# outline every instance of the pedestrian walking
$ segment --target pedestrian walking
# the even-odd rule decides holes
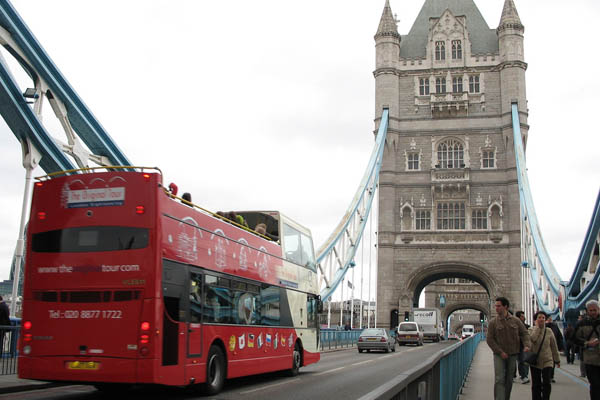
[[[575,345],[573,341],[573,336],[575,331],[574,326],[569,322],[565,331],[565,340],[566,344],[565,353],[567,360],[567,364],[574,364],[575,354]]]
[[[548,315],[546,319],[546,326],[551,329],[555,338],[559,352],[563,352],[564,350],[564,341],[563,336],[558,326],[554,321],[553,323],[552,317]],[[552,368],[551,373],[551,380],[554,384],[556,382],[554,376],[554,368]]]
[[[521,340],[520,343],[520,350],[518,360],[518,367],[517,367],[521,384],[526,384],[530,382],[529,376],[529,366],[523,361],[523,357],[524,353],[523,350],[524,346]],[[516,315],[527,329],[530,327],[525,321],[525,315],[523,311],[517,311],[515,315]]]
[[[585,366],[583,358],[583,349],[582,347],[578,345],[578,343],[575,338],[575,333],[574,331],[573,338],[573,342],[575,347],[575,351],[577,354],[579,362],[580,376],[581,377],[586,377],[586,373]],[[584,319],[584,315],[580,315],[579,314],[577,323],[575,328],[575,332],[577,330],[577,324],[578,324]]]
[[[530,332],[532,347],[532,351],[539,353],[535,365],[531,365],[532,395],[532,400],[546,400],[550,399],[552,376],[551,374],[555,366],[560,367],[560,358],[556,339],[550,327],[546,325],[547,314],[542,311],[538,311],[534,316],[534,325]]]
[[[524,347],[523,351],[529,351],[531,344],[529,333],[521,321],[516,317],[508,313],[509,303],[508,299],[504,297],[498,297],[495,301],[495,308],[497,316],[490,321],[487,334],[487,342],[493,353],[495,381],[494,384],[494,400],[509,400],[512,388],[513,378],[519,353],[520,342],[522,341]]]
[[[575,343],[581,348],[587,377],[590,385],[590,399],[595,400],[600,399],[600,310],[598,300],[589,300],[586,304],[587,317],[578,323],[575,329]]]
[[[0,355],[4,353],[4,343],[5,335],[8,329],[2,329],[1,326],[7,326],[7,327],[11,325],[10,318],[10,312],[8,306],[0,295]]]

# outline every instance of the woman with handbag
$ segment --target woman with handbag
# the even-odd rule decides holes
[[[530,333],[532,344],[532,352],[537,352],[537,360],[531,362],[532,398],[534,400],[549,400],[551,391],[551,374],[554,366],[560,367],[560,360],[557,343],[552,330],[545,325],[547,314],[542,311],[538,311],[534,316],[534,325]]]

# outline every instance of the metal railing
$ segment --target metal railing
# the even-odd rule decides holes
[[[17,357],[18,355],[17,346],[20,329],[20,326],[0,326],[0,375],[9,375],[17,373]]]
[[[433,355],[422,363],[401,374],[376,390],[363,396],[358,400],[414,400],[456,400],[467,377],[477,346],[483,337],[479,334],[460,342]]]
[[[321,329],[320,334],[320,347],[321,351],[336,349],[356,347],[356,344],[362,330],[341,330],[331,329]]]

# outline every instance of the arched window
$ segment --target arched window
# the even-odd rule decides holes
[[[464,159],[464,151],[462,143],[457,140],[453,139],[447,139],[439,144],[437,149],[438,161],[439,168],[448,169],[461,168],[465,168]]]
[[[435,44],[435,59],[439,61],[441,60],[445,60],[445,41],[436,41]]]
[[[453,40],[452,43],[452,59],[462,59],[462,45],[460,40]]]

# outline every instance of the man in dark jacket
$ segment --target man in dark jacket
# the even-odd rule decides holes
[[[573,342],[573,337],[575,330],[572,324],[568,322],[568,325],[565,331],[565,337],[566,347],[565,351],[567,360],[567,364],[574,364],[575,352],[576,347]]]
[[[587,317],[578,323],[575,329],[574,340],[575,344],[579,346],[584,356],[583,361],[585,364],[587,378],[590,384],[590,398],[593,400],[600,399],[600,310],[598,301],[591,300],[586,303]]]
[[[521,341],[520,347],[520,351],[518,359],[518,371],[520,378],[521,384],[526,384],[530,382],[528,377],[529,371],[529,365],[523,362],[523,344]],[[525,323],[525,315],[523,311],[517,311],[515,315],[519,318],[525,327],[529,330],[529,325]]]
[[[5,326],[11,326],[10,317],[10,313],[9,309],[7,305],[3,300],[2,296],[0,296],[0,327]],[[4,353],[4,339],[6,330],[0,328],[0,354]]]
[[[548,316],[546,320],[546,327],[550,328],[554,334],[557,345],[559,352],[565,351],[564,350],[564,341],[563,336],[557,324],[553,321],[551,316]],[[554,378],[554,368],[552,368],[551,375],[551,379],[553,383],[556,382]]]

